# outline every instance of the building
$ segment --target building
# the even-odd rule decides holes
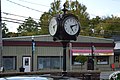
[[[50,70],[62,71],[63,65],[63,48],[61,42],[59,41],[54,42],[52,37],[49,35],[41,35],[37,36],[33,36],[35,37],[30,36],[20,37],[7,38],[3,38],[3,42],[2,59],[2,64],[4,67],[6,72],[7,71],[19,71],[20,66],[25,68],[25,72],[36,71],[52,71]],[[67,45],[66,56],[66,67],[67,71],[74,70],[80,70],[80,66],[81,64],[79,62],[75,61],[75,57],[78,55],[84,55],[88,57],[88,58],[91,57],[91,46],[94,46],[94,63],[95,69],[106,70],[111,70],[110,65],[112,63],[114,63],[114,51],[113,53],[114,45],[114,40],[110,39],[100,38],[84,36],[78,36],[78,37],[77,41],[72,41]],[[83,66],[82,70],[87,70],[87,61]]]
[[[120,66],[120,36],[119,35],[115,35],[110,38],[113,39],[114,39],[115,46],[114,49],[114,61],[116,68],[118,68],[119,70]]]

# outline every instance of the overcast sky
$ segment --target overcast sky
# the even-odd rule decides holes
[[[17,15],[26,17],[30,17],[29,16],[36,19],[39,19],[41,14],[43,14],[43,12],[48,11],[50,8],[50,3],[54,2],[54,0],[1,0],[1,4],[2,12],[6,12],[2,13],[2,18],[3,16],[5,20],[5,18],[9,18],[21,20],[25,20],[26,19],[22,17],[14,16]],[[93,17],[97,16],[103,17],[106,16],[111,16],[113,14],[115,16],[116,16],[120,17],[120,0],[78,0],[79,2],[83,4],[87,7],[87,11],[92,19]],[[7,26],[8,27],[10,32],[14,32],[18,31],[15,29],[18,28],[19,24],[10,22],[6,22]],[[61,8],[63,4],[63,3],[67,0],[61,0],[62,2]],[[35,10],[27,9],[30,8],[31,8]],[[9,14],[7,14],[7,16],[5,13],[9,13],[11,13]],[[76,0],[72,0],[70,1],[74,1]],[[11,15],[9,15],[11,14],[13,15]],[[16,15],[14,15],[12,14],[14,14]]]

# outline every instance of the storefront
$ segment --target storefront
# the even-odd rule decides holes
[[[31,36],[23,37],[5,38],[3,40],[3,45],[2,58],[2,62],[5,69],[5,71],[19,71],[20,66],[21,67],[25,67],[26,68],[25,70],[26,72],[30,72],[31,70],[36,71],[43,70],[41,71],[52,70],[61,70],[62,72],[63,64],[63,48],[62,44],[58,41],[54,42],[51,36],[49,35],[40,35],[38,36],[34,36],[35,46],[34,52],[32,52],[32,41]],[[95,63],[95,69],[98,68],[101,70],[111,70],[110,68],[110,64],[114,62],[114,51],[113,53],[114,44],[113,40],[109,39],[99,38],[82,36],[78,36],[78,37],[77,41],[73,41],[69,42],[73,45],[70,46],[69,44],[67,45],[66,56],[66,63],[67,71],[72,70],[80,70],[80,64],[75,61],[74,58],[78,55],[84,55],[88,57],[91,57],[91,42],[92,42],[95,48],[94,50],[94,54],[95,58],[94,57]],[[83,70],[84,70],[88,69],[86,67],[87,65],[85,64],[83,68]]]
[[[94,50],[93,54],[96,61],[96,64],[99,65],[105,65],[109,64],[109,56],[114,56],[114,54],[113,50]],[[73,49],[71,50],[73,58],[79,55],[83,55],[89,57],[93,56],[92,55],[91,51],[92,52],[91,50],[81,50]],[[74,65],[76,64],[74,63],[73,63]]]

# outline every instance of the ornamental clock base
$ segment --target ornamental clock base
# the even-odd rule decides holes
[[[64,41],[68,41],[72,40],[76,41],[77,40],[77,36],[68,36],[64,34],[64,35],[56,37],[53,37],[53,41],[58,41],[56,40]]]

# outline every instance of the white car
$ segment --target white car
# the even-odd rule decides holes
[[[45,77],[26,77],[22,76],[19,76],[15,77],[10,77],[0,78],[0,80],[49,80]]]

